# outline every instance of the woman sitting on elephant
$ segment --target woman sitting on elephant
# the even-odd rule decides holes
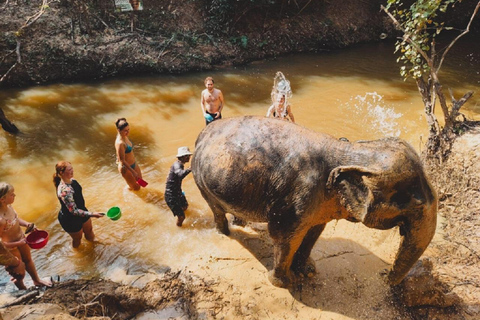
[[[295,119],[291,110],[291,107],[287,101],[292,95],[292,91],[290,86],[290,82],[286,79],[282,72],[277,72],[274,79],[274,84],[272,88],[271,94],[272,104],[269,108],[267,112],[266,117],[272,117],[277,118],[295,123]]]
[[[275,103],[271,105],[267,112],[266,117],[271,117],[278,118],[284,120],[289,120],[294,123],[295,123],[294,115],[291,111],[291,107],[289,104],[285,106],[285,95],[280,95]]]

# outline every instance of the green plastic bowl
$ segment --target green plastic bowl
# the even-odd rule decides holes
[[[121,216],[121,211],[119,207],[113,207],[109,209],[107,213],[107,217],[111,219],[112,220],[118,220]]]

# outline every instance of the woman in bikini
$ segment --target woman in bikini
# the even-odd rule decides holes
[[[80,246],[83,234],[87,240],[93,242],[95,238],[91,217],[98,218],[103,217],[105,213],[95,212],[90,212],[85,206],[85,201],[83,197],[81,185],[73,178],[74,171],[72,165],[66,161],[59,161],[55,167],[56,170],[53,176],[53,182],[56,188],[57,194],[61,207],[61,209],[58,214],[58,219],[63,229],[71,236],[73,249]]]
[[[51,286],[51,282],[41,280],[38,275],[33,261],[31,256],[30,247],[26,244],[26,239],[21,227],[26,227],[26,232],[29,232],[34,229],[34,223],[29,223],[19,217],[12,206],[16,195],[15,195],[13,186],[4,182],[0,182],[0,237],[5,247],[10,250],[10,252],[20,260],[24,262],[26,271],[29,273],[35,286]],[[18,289],[25,290],[26,288],[22,278],[13,278],[12,280]]]
[[[130,189],[139,190],[141,186],[136,182],[143,177],[139,166],[136,162],[133,150],[133,143],[129,140],[128,136],[130,131],[129,124],[125,118],[119,118],[115,123],[118,133],[115,141],[115,145],[117,160],[118,169],[127,183]]]

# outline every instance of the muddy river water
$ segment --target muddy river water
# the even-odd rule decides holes
[[[191,267],[204,257],[230,257],[238,247],[215,231],[212,215],[190,175],[184,180],[183,187],[190,204],[184,226],[179,229],[163,198],[166,177],[179,146],[189,146],[193,152],[196,137],[205,125],[199,103],[204,77],[213,75],[216,87],[223,91],[226,103],[222,117],[233,117],[245,115],[265,115],[270,103],[270,93],[275,73],[281,70],[292,84],[293,96],[290,101],[297,123],[311,129],[354,140],[397,136],[407,140],[420,152],[427,136],[427,129],[421,100],[413,81],[404,82],[400,77],[393,53],[394,44],[388,42],[360,46],[340,51],[287,56],[272,60],[251,63],[246,67],[227,68],[211,72],[119,79],[102,82],[52,85],[0,92],[1,107],[22,132],[18,137],[0,132],[0,181],[6,181],[14,185],[17,197],[13,206],[22,218],[50,232],[48,246],[32,252],[40,277],[58,275],[62,278],[91,277],[98,276],[118,280],[130,275]],[[87,207],[95,211],[105,211],[114,205],[122,209],[122,218],[114,222],[104,217],[93,221],[98,241],[92,244],[85,241],[78,250],[72,250],[69,237],[61,228],[57,220],[59,206],[52,180],[55,162],[68,159],[74,167],[75,177],[83,186]],[[130,138],[135,146],[135,154],[149,187],[137,192],[129,191],[116,169],[114,143],[116,132],[114,123],[117,117],[126,117],[131,125]],[[470,43],[441,71],[445,87],[452,87],[457,98],[469,90],[478,90],[480,82],[480,45],[473,51]],[[462,111],[470,118],[480,120],[480,96],[477,92]],[[2,291],[14,289],[3,269],[0,273]],[[27,285],[32,283],[27,275]]]

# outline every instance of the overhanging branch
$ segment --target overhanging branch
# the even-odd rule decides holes
[[[458,40],[470,31],[470,27],[474,18],[478,12],[480,8],[480,0],[477,4],[475,9],[465,30],[459,35],[449,44],[444,53],[443,53],[438,66],[437,71],[439,71],[441,67],[446,55],[448,52]]]

